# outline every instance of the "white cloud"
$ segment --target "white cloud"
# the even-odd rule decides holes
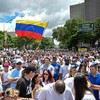
[[[52,35],[52,29],[58,26],[63,25],[64,25],[65,22],[68,18],[69,20],[69,5],[80,3],[84,1],[85,0],[38,0],[40,1],[36,0],[4,0],[2,1],[0,0],[1,1],[0,4],[0,16],[1,18],[4,14],[8,14],[11,15],[15,13],[16,12],[20,12],[25,14],[24,18],[22,19],[30,19],[37,20],[48,21],[49,23],[44,33],[45,34],[43,35],[48,37]],[[0,30],[3,30],[4,29],[8,31],[15,31],[15,27],[16,19],[20,19],[20,17],[15,17],[17,18],[13,20],[12,23],[6,23],[4,28],[4,24],[2,23],[0,23]]]

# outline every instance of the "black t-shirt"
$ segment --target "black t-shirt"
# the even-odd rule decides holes
[[[19,97],[30,98],[31,98],[31,93],[32,89],[31,84],[31,80],[27,80],[24,78],[20,78],[18,82],[17,83],[16,89],[20,90],[19,91]]]

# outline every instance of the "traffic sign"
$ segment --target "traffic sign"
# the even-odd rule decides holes
[[[94,29],[94,23],[81,23],[83,24],[78,24],[78,32],[83,31],[93,31]]]

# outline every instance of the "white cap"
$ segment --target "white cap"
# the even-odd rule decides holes
[[[20,63],[19,62],[23,63],[22,59],[16,59],[16,63]]]

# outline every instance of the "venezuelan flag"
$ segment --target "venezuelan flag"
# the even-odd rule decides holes
[[[48,22],[39,21],[33,20],[16,20],[16,26],[15,31],[18,36],[23,37],[23,36],[36,39],[41,40],[42,38],[42,37],[44,30],[47,26]]]

